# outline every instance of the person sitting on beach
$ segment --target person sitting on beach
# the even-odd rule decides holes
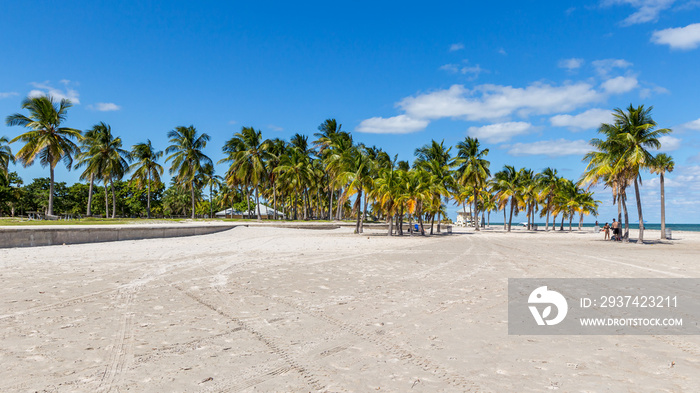
[[[613,219],[612,226],[613,232],[613,236],[614,240],[619,241],[620,241],[620,227],[619,222],[616,221],[616,219]]]
[[[607,223],[606,222],[603,228],[603,229],[605,236],[604,240],[610,240],[610,228],[611,228],[609,224]]]

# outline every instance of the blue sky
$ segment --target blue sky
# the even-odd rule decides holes
[[[584,167],[580,160],[599,123],[608,120],[611,109],[635,104],[654,105],[653,115],[660,126],[674,129],[672,136],[663,140],[664,150],[674,157],[677,169],[667,176],[667,222],[700,223],[700,110],[697,91],[700,86],[700,2],[665,0],[607,0],[584,2],[438,2],[345,2],[133,2],[11,2],[4,5],[5,19],[0,27],[0,50],[5,54],[0,65],[0,114],[4,116],[20,111],[21,100],[28,95],[45,94],[70,98],[77,104],[69,112],[67,126],[86,130],[99,121],[108,122],[128,147],[149,137],[160,150],[167,146],[166,132],[176,126],[191,124],[212,137],[206,152],[216,161],[222,157],[220,146],[244,125],[261,129],[265,138],[288,138],[296,132],[312,135],[323,120],[334,117],[358,140],[412,161],[414,149],[434,139],[453,145],[468,135],[477,136],[490,153],[494,173],[506,164],[538,170],[551,165],[567,178],[578,179]],[[659,222],[658,179],[645,173],[642,197],[647,222]],[[596,197],[603,202],[600,219],[607,222],[614,213],[609,192],[601,190]],[[49,174],[37,164],[31,168],[14,167],[25,180]],[[77,182],[78,172],[58,169],[57,181]],[[2,123],[0,134],[13,138],[23,130]],[[635,216],[633,190],[629,189],[631,214]]]

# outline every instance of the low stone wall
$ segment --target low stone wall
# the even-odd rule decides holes
[[[79,228],[51,227],[18,227],[0,228],[0,248],[46,246],[55,245],[89,243],[147,239],[192,236],[210,234],[232,229],[235,225],[217,226],[137,226],[111,227],[88,226]]]

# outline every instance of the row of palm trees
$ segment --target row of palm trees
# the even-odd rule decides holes
[[[203,188],[209,188],[210,206],[232,206],[236,195],[245,195],[247,214],[251,216],[251,200],[255,202],[257,219],[262,219],[260,199],[273,205],[273,218],[278,219],[278,210],[292,218],[340,220],[352,215],[356,222],[356,232],[361,233],[368,213],[389,223],[389,233],[404,234],[403,221],[408,220],[408,230],[413,232],[413,220],[417,221],[421,234],[426,233],[425,222],[430,221],[430,234],[434,231],[436,220],[438,233],[450,200],[469,208],[475,221],[495,210],[503,210],[505,230],[510,231],[513,216],[525,211],[529,228],[534,225],[536,213],[546,218],[546,228],[561,215],[560,230],[568,217],[570,230],[575,215],[579,213],[579,229],[586,214],[597,215],[598,202],[593,197],[593,192],[582,187],[602,183],[613,189],[614,201],[625,209],[626,187],[634,181],[641,216],[637,182],[641,169],[651,169],[661,174],[672,169],[672,161],[661,170],[659,164],[665,155],[653,157],[645,148],[659,147],[658,136],[671,130],[656,130],[648,109],[630,107],[627,112],[616,109],[616,124],[600,126],[606,140],[593,139],[592,144],[597,150],[584,158],[589,164],[581,181],[575,182],[559,177],[555,169],[547,168],[540,173],[507,166],[492,176],[487,158],[489,150],[481,147],[478,139],[467,137],[456,145],[456,154],[442,142],[434,141],[416,150],[413,164],[393,158],[380,148],[355,142],[351,133],[345,132],[335,119],[328,119],[321,124],[311,143],[306,135],[296,134],[287,142],[280,139],[263,139],[261,131],[245,126],[222,146],[224,158],[218,162],[229,166],[223,177],[214,173],[213,161],[203,153],[209,139],[206,133],[199,134],[193,126],[176,128],[167,133],[170,144],[165,150],[174,185],[190,193],[191,213],[195,218],[196,203]],[[97,181],[112,189],[112,218],[115,214],[114,182],[131,172],[134,183],[148,189],[148,215],[150,219],[150,186],[161,183],[163,168],[158,162],[163,156],[148,140],[133,146],[130,151],[123,150],[121,138],[113,135],[109,125],[100,123],[85,132],[61,126],[71,105],[66,99],[57,104],[51,97],[26,98],[21,105],[30,115],[15,114],[7,117],[7,124],[26,127],[30,130],[11,140],[25,142],[15,157],[24,165],[30,165],[39,157],[41,165],[50,167],[52,187],[54,169],[60,160],[70,169],[74,156],[77,160],[75,167],[83,169],[81,179],[90,183],[87,214],[91,213],[93,183]],[[0,149],[0,164],[14,159],[6,142]],[[53,215],[51,190],[48,213]],[[108,193],[105,191],[105,211],[108,212]],[[640,224],[640,239],[644,230]]]

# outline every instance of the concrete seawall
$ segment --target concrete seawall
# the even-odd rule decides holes
[[[147,239],[192,236],[210,234],[228,230],[241,225],[223,225],[189,226],[180,225],[166,226],[147,226],[135,225],[133,226],[109,227],[88,226],[82,227],[12,227],[0,228],[0,248],[26,247],[89,243]]]

